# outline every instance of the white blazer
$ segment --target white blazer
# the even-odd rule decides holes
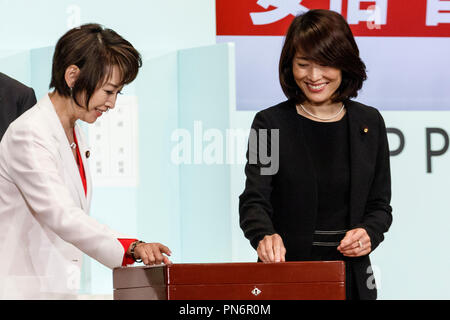
[[[117,238],[131,238],[120,234],[99,223],[88,215],[92,190],[88,162],[85,154],[87,149],[82,132],[77,124],[75,128],[87,180],[87,197],[85,194],[78,167],[60,121],[48,94],[10,125],[0,144],[0,299],[53,299],[76,298],[79,286],[83,252],[110,268],[121,266],[124,253],[124,249]]]

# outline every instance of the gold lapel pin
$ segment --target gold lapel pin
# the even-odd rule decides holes
[[[361,132],[360,130],[361,134],[367,134],[369,131],[369,129],[367,125],[361,125],[360,128]]]

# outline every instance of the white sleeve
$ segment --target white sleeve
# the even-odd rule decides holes
[[[121,267],[124,253],[123,247],[113,234],[117,234],[106,226],[101,224],[87,214],[79,207],[75,203],[70,193],[58,171],[58,162],[59,156],[58,152],[54,147],[32,128],[14,128],[8,134],[6,142],[8,146],[7,150],[9,159],[8,170],[11,177],[23,196],[32,213],[39,222],[47,226],[62,239],[68,242],[109,268]]]

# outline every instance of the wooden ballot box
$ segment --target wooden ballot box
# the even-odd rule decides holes
[[[155,300],[311,300],[345,300],[345,266],[343,261],[321,261],[319,262],[248,263],[217,263],[195,264],[178,264],[137,267],[121,267],[113,270],[114,300],[140,300],[144,299]]]

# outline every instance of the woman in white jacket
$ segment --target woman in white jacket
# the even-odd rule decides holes
[[[118,233],[99,223],[88,215],[91,197],[91,180],[86,159],[89,155],[77,120],[93,123],[105,112],[114,107],[117,95],[124,86],[134,80],[142,63],[140,55],[131,44],[115,32],[96,24],[87,24],[69,31],[57,42],[53,59],[51,86],[55,90],[45,96],[34,106],[10,125],[0,144],[0,254],[2,260],[0,264],[0,299],[59,299],[76,297],[83,252],[110,268],[124,266],[140,259],[146,264],[171,263],[167,256],[171,253],[167,247],[159,243],[145,243]]]

